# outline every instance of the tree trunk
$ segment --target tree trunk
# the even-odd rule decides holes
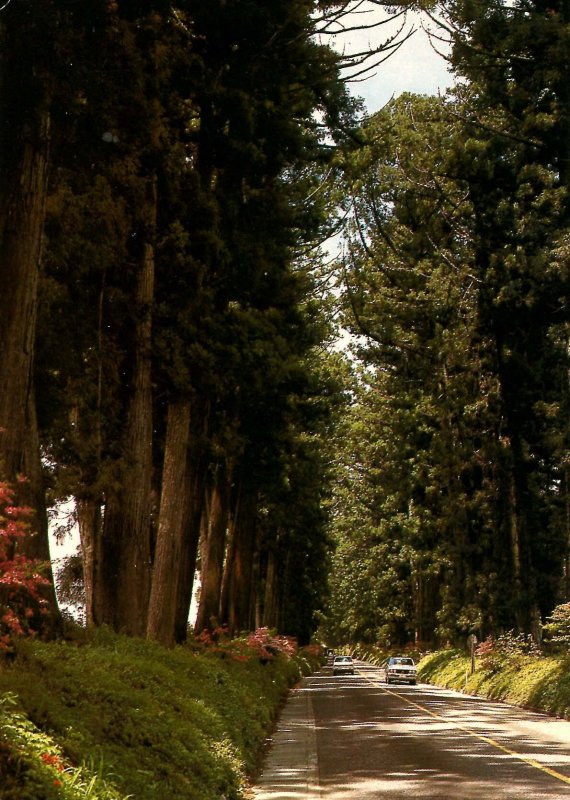
[[[257,493],[242,485],[238,497],[233,523],[231,542],[226,565],[222,602],[222,621],[226,623],[232,633],[250,628],[252,617],[251,603],[252,599],[252,584],[256,535],[255,517],[257,506]]]
[[[0,21],[0,276],[2,283],[0,299],[0,478],[13,483],[21,472],[28,478],[28,484],[19,486],[18,502],[32,506],[35,511],[35,522],[27,539],[19,543],[18,552],[45,562],[52,588],[44,592],[52,613],[51,619],[56,624],[59,616],[51,569],[47,517],[32,378],[36,326],[38,281],[47,192],[50,143],[49,91],[47,78],[35,62],[34,48],[23,44],[37,38],[38,28],[31,14],[17,9],[14,14],[6,15]]]
[[[204,437],[207,424],[207,412],[201,407],[195,408],[192,420],[190,401],[180,400],[168,406],[167,427],[158,530],[152,579],[152,586],[148,617],[147,636],[169,646],[186,640],[204,497],[206,462],[204,446]]]
[[[523,593],[522,580],[522,567],[521,544],[517,509],[516,492],[514,477],[512,471],[509,477],[508,498],[508,522],[511,550],[511,563],[512,591],[516,606],[515,610],[517,627],[520,630],[524,630],[524,616],[522,612],[522,597]],[[508,448],[509,444],[507,441],[506,445]]]
[[[563,522],[565,533],[564,539],[565,543],[564,562],[564,600],[567,604],[570,600],[570,465],[566,458],[562,470],[562,486]],[[570,438],[570,370],[566,367],[564,367],[563,385],[564,389],[562,393],[563,403],[563,408],[566,412],[566,425],[564,431],[564,441],[568,442]],[[568,363],[570,363],[570,325],[566,325],[566,335],[565,350]]]
[[[267,563],[265,583],[265,594],[263,614],[263,625],[272,628],[277,628],[277,610],[278,604],[277,583],[277,570],[275,554],[273,548],[270,548],[267,555]]]
[[[276,619],[276,627],[280,632],[284,632],[284,626],[287,618],[286,609],[289,603],[290,594],[292,590],[291,568],[291,551],[287,550],[285,554],[284,564],[281,565],[280,573],[279,600]]]
[[[187,504],[183,499],[188,491],[188,450],[190,430],[190,401],[182,400],[169,405],[167,416],[167,425],[158,530],[153,570],[147,629],[147,636],[167,646],[172,646],[175,642],[175,625],[178,583],[183,549],[183,540],[186,532],[184,516]]]
[[[0,350],[2,357],[0,364],[0,459],[5,479],[12,481],[22,469],[24,457],[23,448],[26,413],[32,398],[31,384],[37,305],[37,294],[42,231],[44,226],[49,144],[49,117],[45,110],[38,121],[36,131],[26,127],[20,134],[22,138],[16,162],[0,175],[2,181],[0,201],[0,273],[4,289],[0,293]]]
[[[203,513],[208,462],[205,446],[208,423],[208,411],[202,407],[196,414],[191,428],[190,447],[188,452],[189,462],[187,473],[187,487],[184,500],[184,521],[185,529],[183,538],[178,581],[176,591],[176,604],[174,624],[174,634],[176,643],[183,643],[187,637],[190,610],[199,542],[201,521]]]
[[[260,587],[262,568],[260,548],[260,538],[257,524],[255,530],[256,535],[253,549],[251,574],[249,582],[249,610],[247,626],[246,630],[255,630],[260,627],[261,607],[262,598],[260,592]]]
[[[83,565],[86,617],[86,623],[88,627],[95,626],[101,615],[94,605],[94,587],[97,583],[101,564],[101,555],[100,551],[102,522],[101,505],[98,501],[90,500],[76,499],[76,512],[78,524]]]
[[[229,513],[231,470],[226,463],[222,463],[217,466],[211,498],[205,545],[203,550],[201,576],[201,594],[195,626],[195,631],[200,632],[205,629],[210,629],[217,624],[219,617],[224,557]]]
[[[154,232],[156,213],[156,182],[150,179],[142,229],[146,240],[143,244],[137,280],[135,306],[136,314],[133,374],[128,408],[121,469],[121,485],[107,494],[103,530],[101,583],[95,584],[95,592],[100,594],[93,604],[101,609],[102,619],[98,622],[106,622],[116,630],[132,635],[144,635],[146,631],[151,575],[151,547],[153,408],[151,358],[152,307],[154,292],[154,249],[149,240]]]

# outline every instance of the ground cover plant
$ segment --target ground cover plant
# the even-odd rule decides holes
[[[566,652],[545,653],[537,648],[525,637],[506,634],[494,640],[490,638],[478,646],[475,661],[475,671],[471,675],[471,658],[463,650],[449,649],[428,654],[420,661],[418,674],[421,681],[483,697],[537,710],[570,719],[570,654]]]
[[[92,633],[81,632],[74,639],[51,644],[27,639],[17,642],[14,655],[0,662],[0,799],[5,800],[123,800],[128,797],[138,800],[154,800],[158,795],[176,800],[235,800],[244,796],[248,779],[287,688],[317,664],[314,653],[290,654],[291,644],[263,630],[247,640],[231,640],[223,633],[209,640],[169,649],[145,640],[126,638],[102,628]]]

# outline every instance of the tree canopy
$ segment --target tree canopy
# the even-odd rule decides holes
[[[86,622],[171,644],[185,639],[196,570],[202,578],[196,627],[237,631],[266,625],[308,641],[322,618],[325,634],[339,640],[444,641],[513,628],[540,636],[540,621],[570,594],[568,422],[569,91],[568,10],[566,3],[461,1],[444,4],[437,25],[451,44],[450,66],[461,80],[446,98],[403,95],[367,120],[346,85],[368,74],[408,36],[404,26],[380,47],[340,53],[329,46],[340,29],[370,27],[384,3],[238,0],[93,0],[77,4],[15,0],[0,10],[0,268],[7,291],[0,294],[0,477],[17,487],[17,503],[35,508],[34,530],[13,545],[30,562],[49,561],[46,506],[72,498],[81,541],[79,578],[75,560],[72,587],[84,586]],[[356,343],[347,358],[334,343],[339,322]],[[341,230],[340,255],[328,253],[324,240]],[[325,616],[330,575],[335,587]]]
[[[568,280],[567,79],[565,9],[542,8],[539,4],[449,3],[441,28],[452,42],[451,66],[463,79],[447,98],[400,97],[369,120],[363,130],[365,145],[344,167],[349,227],[346,248],[340,263],[347,324],[362,339],[357,351],[363,365],[343,443],[338,494],[336,578],[355,601],[350,616],[333,609],[330,628],[336,637],[404,642],[457,640],[472,632],[484,636],[513,628],[540,638],[541,621],[568,592],[568,474]]]

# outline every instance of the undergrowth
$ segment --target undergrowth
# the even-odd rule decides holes
[[[148,641],[133,639],[100,630],[71,641],[53,643],[25,640],[18,642],[14,659],[0,662],[0,799],[5,800],[126,800],[155,800],[158,796],[174,800],[236,800],[243,797],[248,777],[287,688],[317,664],[309,656],[257,658],[240,648],[240,657],[232,657],[231,650],[190,645],[168,650]]]
[[[471,675],[471,658],[462,651],[456,650],[439,651],[425,656],[419,664],[419,680],[475,695],[541,711],[564,718],[570,718],[570,655],[543,655],[513,651],[509,652],[494,652],[490,658],[483,648],[483,655],[476,656],[475,672]]]

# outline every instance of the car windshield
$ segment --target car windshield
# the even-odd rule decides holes
[[[395,665],[399,665],[414,666],[414,661],[410,658],[391,658],[390,660],[390,664]]]
[[[336,663],[350,663],[352,662],[352,658],[347,656],[343,657],[336,657],[335,660]]]

